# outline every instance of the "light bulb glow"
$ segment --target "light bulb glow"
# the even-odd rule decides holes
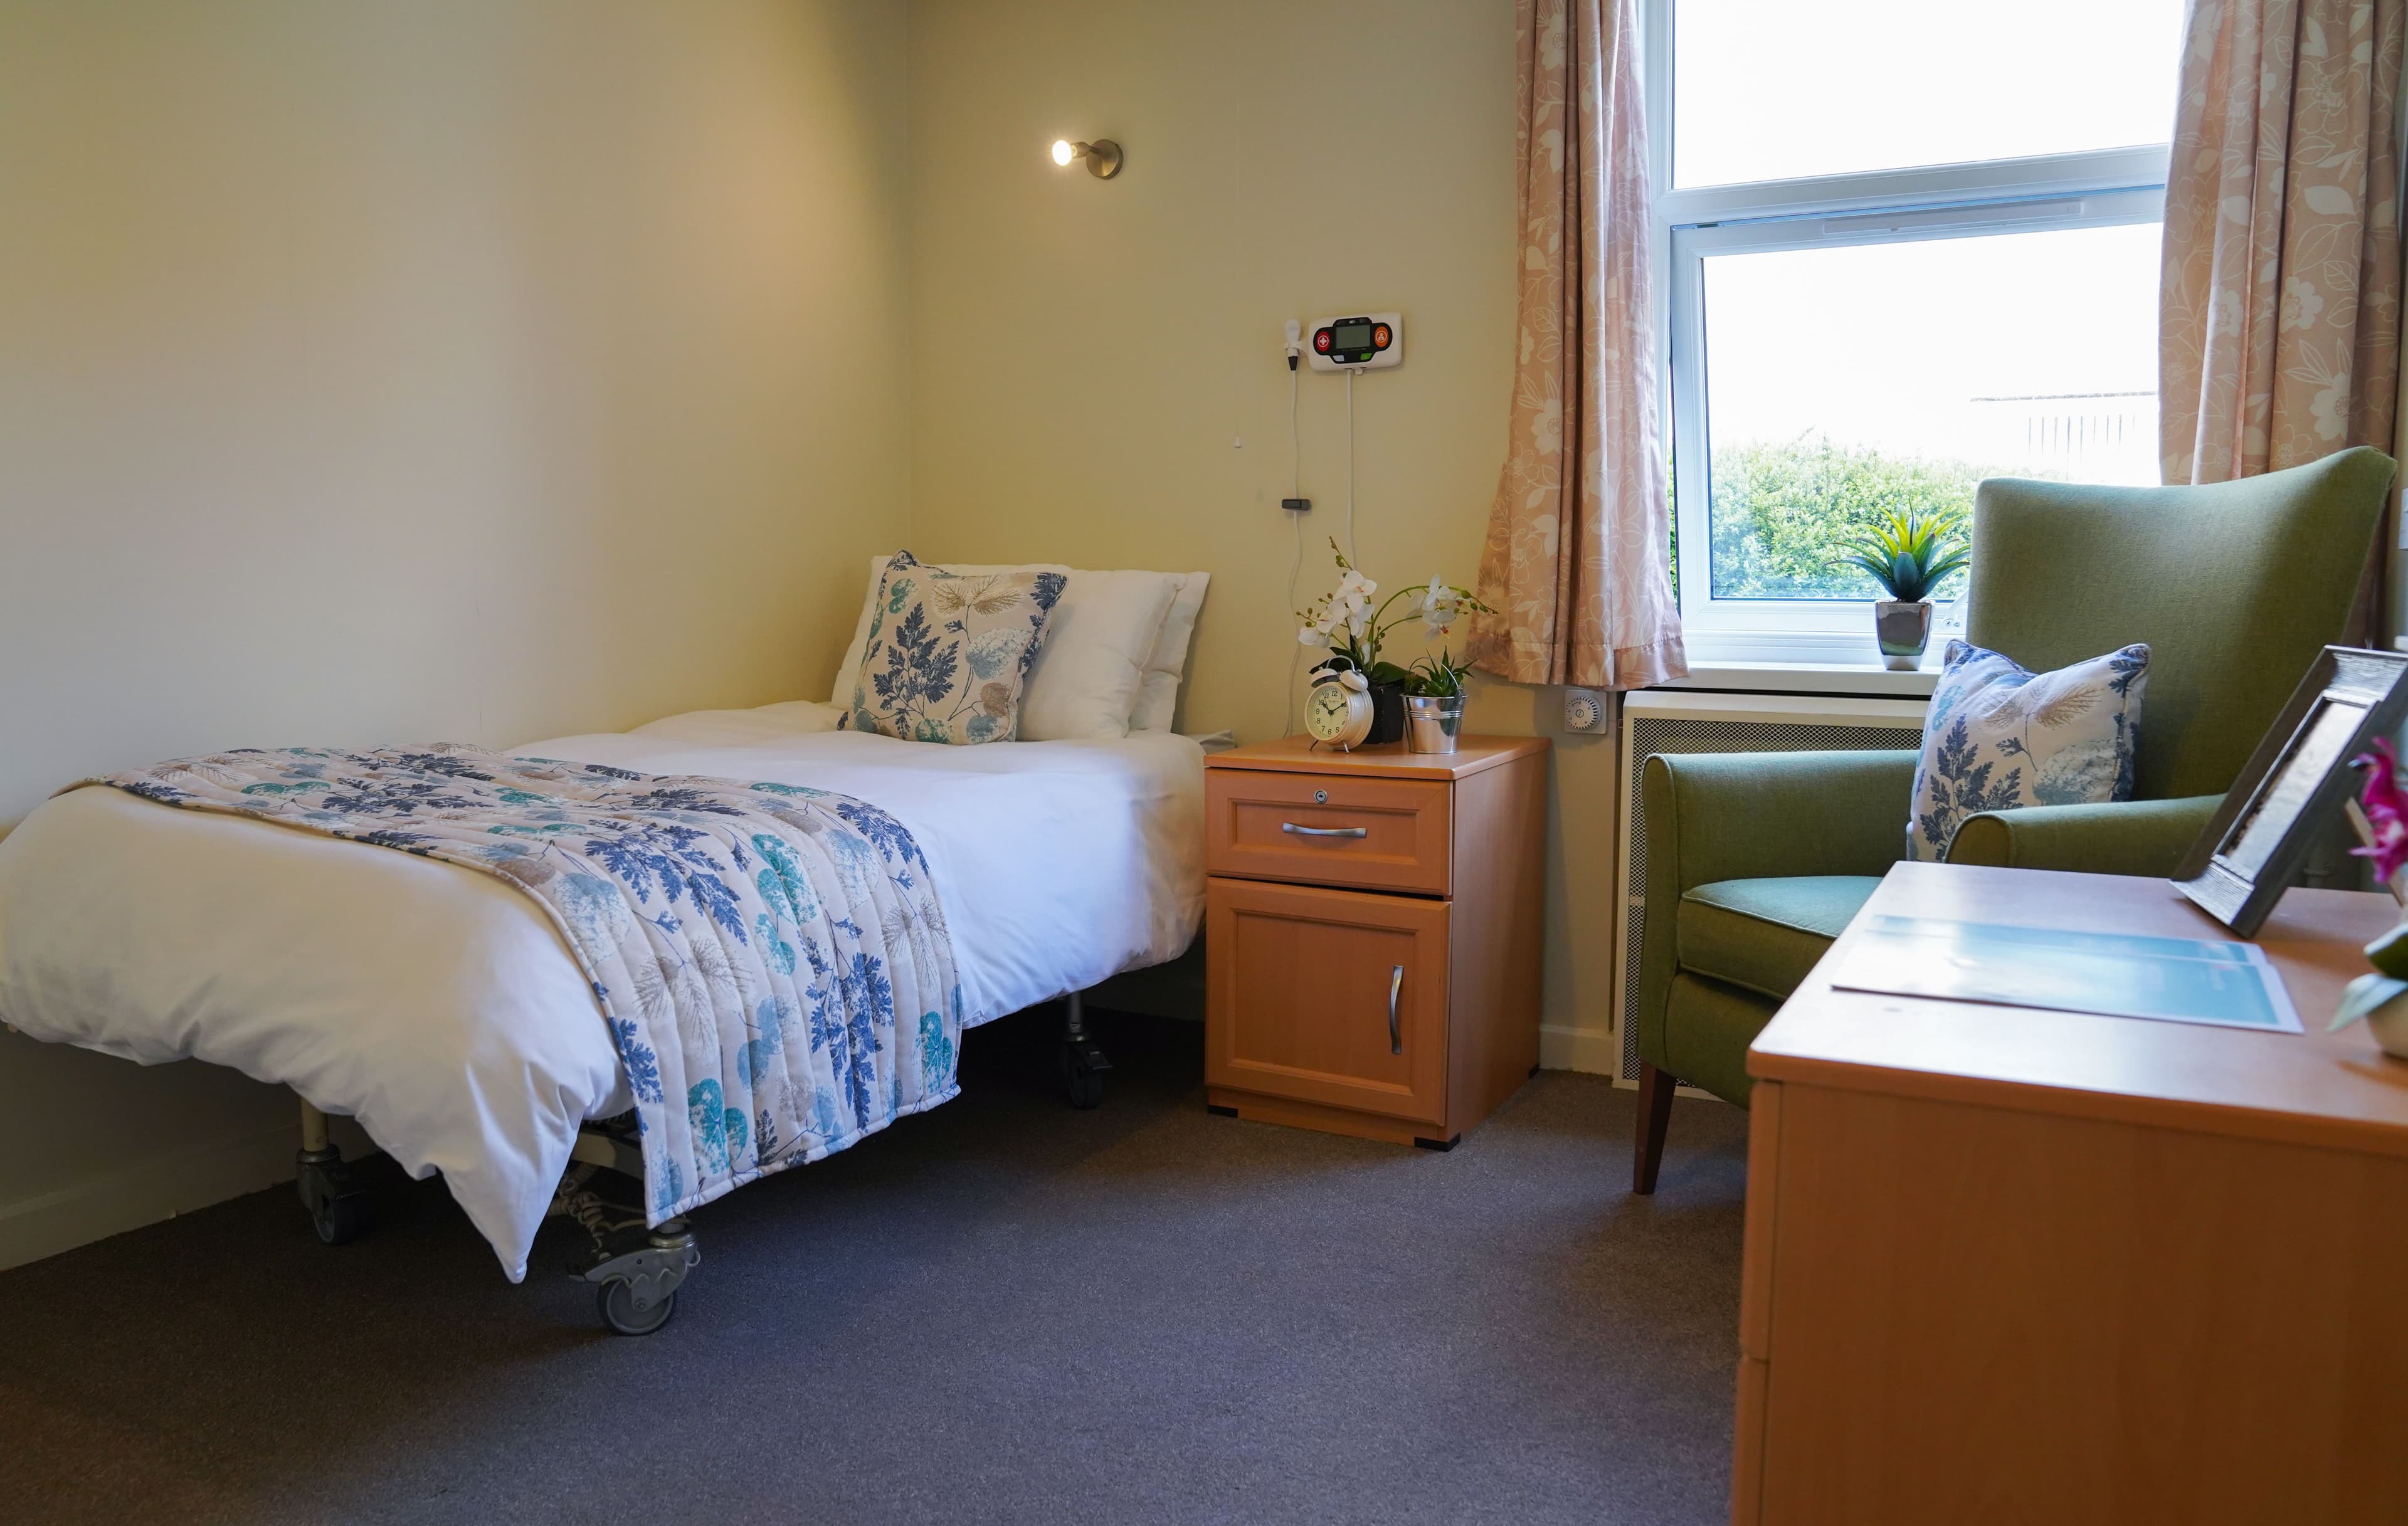
[[[1056,165],[1068,166],[1077,155],[1074,147],[1068,140],[1056,140],[1052,147],[1052,156]]]

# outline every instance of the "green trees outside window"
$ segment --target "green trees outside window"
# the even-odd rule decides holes
[[[1926,517],[1952,511],[1971,519],[1975,485],[1987,475],[2034,476],[2028,468],[2008,473],[1961,461],[1891,454],[1868,447],[1842,445],[1811,433],[1784,442],[1726,447],[1713,456],[1711,513],[1713,596],[1718,599],[1875,599],[1888,597],[1871,577],[1847,561],[1852,544],[1892,516],[1914,509]],[[1944,600],[1960,596],[1966,575],[1959,570],[1943,580],[1930,596]]]

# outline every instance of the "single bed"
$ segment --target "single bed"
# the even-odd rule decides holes
[[[351,1117],[415,1177],[438,1171],[514,1282],[524,1276],[531,1243],[572,1158],[604,1160],[580,1127],[629,1108],[628,1081],[583,974],[542,908],[501,880],[446,863],[241,818],[175,809],[109,788],[82,788],[50,800],[0,844],[0,1016],[27,1034],[150,1063],[194,1057],[292,1088],[315,1109]],[[1177,958],[1196,936],[1203,906],[1201,749],[1167,730],[1107,738],[942,748],[839,729],[832,706],[797,701],[753,710],[692,712],[627,732],[543,739],[510,753],[627,770],[811,787],[860,798],[900,819],[921,844],[953,931],[965,1027],[1082,991],[1115,974]]]

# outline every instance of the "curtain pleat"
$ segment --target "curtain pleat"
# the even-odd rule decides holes
[[[1519,345],[1508,453],[1490,516],[1477,593],[1498,613],[1475,618],[1470,653],[1480,669],[1515,682],[1636,689],[1688,671],[1669,567],[1670,526],[1655,357],[1649,171],[1633,0],[1520,0],[1518,7]]]
[[[2193,0],[2183,56],[2166,206],[2160,342],[2161,454],[2167,483],[2212,483],[2302,464],[2357,444],[2391,447],[2399,375],[2401,267],[2396,126],[2402,49],[2402,0]]]

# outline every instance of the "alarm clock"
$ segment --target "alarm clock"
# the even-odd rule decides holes
[[[1369,681],[1361,672],[1349,669],[1327,675],[1313,686],[1307,705],[1307,726],[1316,744],[1330,743],[1349,751],[1369,734],[1374,720],[1374,704],[1369,692]]]

